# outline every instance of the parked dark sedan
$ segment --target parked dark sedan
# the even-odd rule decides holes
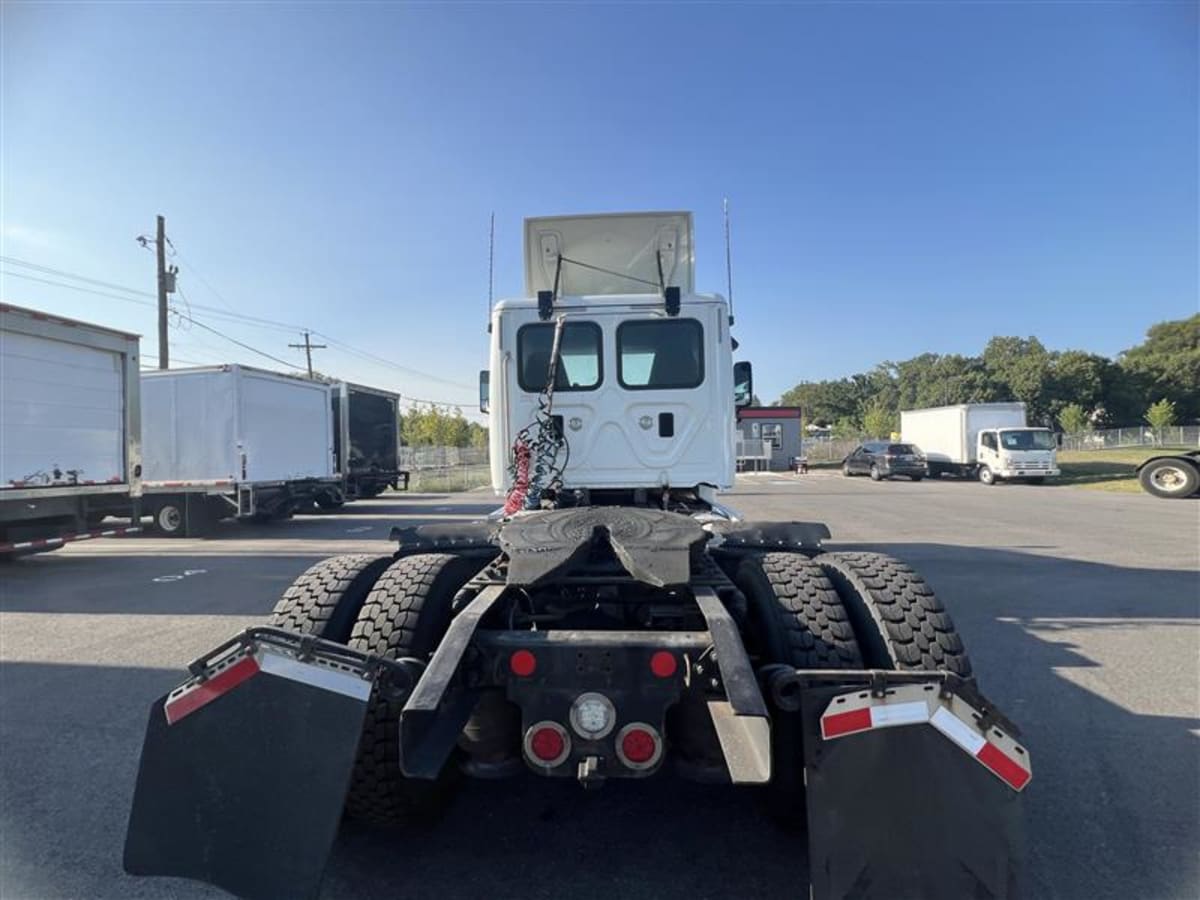
[[[864,474],[877,481],[897,475],[907,476],[914,481],[920,481],[927,473],[926,461],[919,448],[911,444],[880,442],[867,442],[855,449],[843,462],[843,475],[848,476]]]

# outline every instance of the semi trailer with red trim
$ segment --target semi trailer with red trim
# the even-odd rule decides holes
[[[192,661],[180,686],[151,704],[123,860],[129,873],[194,877],[248,898],[315,897],[342,816],[420,829],[452,798],[457,776],[566,778],[596,789],[610,780],[676,777],[743,786],[768,817],[807,829],[807,878],[813,898],[1012,897],[1019,889],[1021,801],[1033,773],[1015,726],[981,694],[961,639],[941,603],[917,571],[880,553],[828,551],[829,529],[815,522],[747,522],[716,499],[734,482],[734,406],[751,402],[752,374],[748,362],[733,362],[732,313],[725,298],[693,292],[691,215],[684,212],[527,220],[527,298],[499,302],[490,315],[491,367],[481,378],[491,425],[494,485],[505,503],[487,520],[394,528],[390,552],[337,557],[315,564],[287,589],[270,618]],[[804,854],[797,851],[797,894],[803,894]]]
[[[102,525],[108,515],[126,515],[139,503],[142,492],[139,413],[139,336],[15,306],[0,303],[0,555],[18,555],[53,550],[69,542],[138,531],[136,516],[129,525]]]

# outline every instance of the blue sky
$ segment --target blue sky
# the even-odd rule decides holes
[[[559,5],[3,4],[0,164],[4,256],[152,292],[153,256],[133,242],[162,212],[183,264],[179,282],[190,302],[315,328],[392,366],[335,348],[317,352],[318,368],[420,397],[471,402],[476,371],[486,362],[487,216],[496,212],[496,295],[521,293],[521,220],[525,215],[674,208],[696,211],[698,288],[724,291],[721,200],[728,195],[733,212],[735,297],[742,354],[755,362],[757,392],[768,402],[799,380],[835,377],[922,352],[978,352],[993,333],[1036,335],[1050,346],[1114,354],[1138,341],[1150,323],[1198,311],[1197,3],[885,3],[774,5]],[[4,274],[0,291],[11,302],[142,332],[147,358],[155,354],[153,309]],[[175,356],[195,361],[265,361],[195,326],[172,332]],[[292,331],[253,327],[193,310],[197,318],[300,366]],[[4,272],[67,280],[8,263]]]

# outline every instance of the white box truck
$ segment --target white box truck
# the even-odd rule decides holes
[[[1031,483],[1041,483],[1046,477],[1059,475],[1056,454],[1056,437],[1050,429],[1026,426],[1026,404],[1019,402],[964,404],[900,412],[902,441],[916,445],[926,456],[930,477],[948,473],[975,478],[986,484],[992,484],[999,480],[1019,479]]]
[[[346,381],[332,384],[335,468],[343,480],[339,489],[331,489],[317,494],[315,498],[318,508],[329,509],[340,507],[346,500],[375,497],[389,486],[396,490],[407,490],[409,473],[399,468],[399,394]]]
[[[283,518],[311,505],[317,493],[338,486],[340,479],[334,464],[331,386],[321,382],[236,365],[144,372],[141,383],[144,473],[144,507],[161,533],[172,536],[200,535],[217,519],[230,517],[264,519]]]
[[[127,514],[141,497],[139,402],[139,336],[5,304],[0,304],[0,554],[9,555],[50,550],[76,540],[138,531],[136,516],[129,526],[102,528],[101,523],[109,513]]]

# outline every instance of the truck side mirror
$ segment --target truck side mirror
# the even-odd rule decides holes
[[[747,361],[734,362],[733,372],[734,376],[734,400],[736,409],[750,406],[753,401],[753,388],[752,365]]]
[[[482,369],[479,373],[479,409],[481,413],[489,413],[490,376],[490,372]]]

